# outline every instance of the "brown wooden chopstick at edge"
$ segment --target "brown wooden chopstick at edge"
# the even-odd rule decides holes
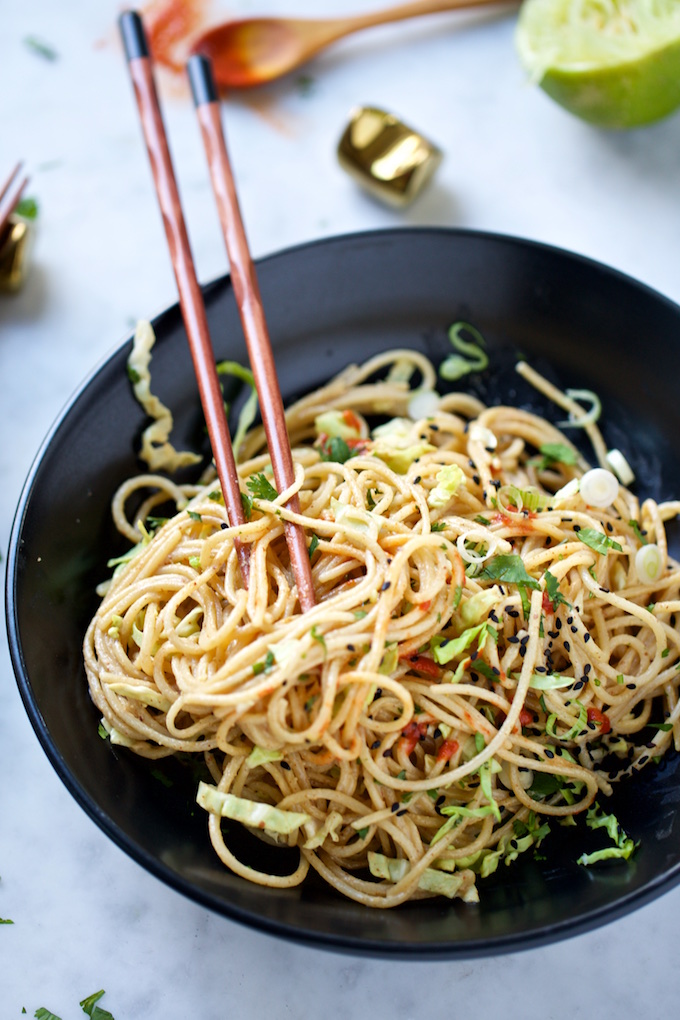
[[[13,213],[20,199],[24,189],[28,181],[28,176],[19,177],[22,163],[18,163],[3,185],[0,191],[0,236],[2,234],[12,213]]]
[[[135,11],[126,11],[120,16],[119,23],[137,103],[178,290],[180,306],[188,338],[202,406],[230,525],[243,525],[245,521],[238,476],[209,332],[204,304],[193,261],[154,80],[150,55],[141,19]],[[239,563],[246,586],[249,578],[249,550],[246,545],[236,542]]]
[[[253,374],[275,480],[279,493],[294,484],[294,468],[280,389],[255,267],[251,258],[222,125],[219,99],[215,88],[210,62],[204,56],[193,56],[187,65],[210,174],[229,261],[231,278],[240,315]],[[303,527],[293,522],[285,522],[285,535],[296,580],[301,609],[306,612],[316,604],[309,555]],[[285,505],[295,513],[300,513],[299,499],[296,493]]]

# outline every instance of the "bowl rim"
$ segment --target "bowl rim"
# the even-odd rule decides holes
[[[127,836],[75,779],[54,741],[34,697],[24,656],[15,605],[20,566],[23,526],[40,467],[64,420],[93,381],[132,339],[130,333],[106,353],[86,375],[61,408],[37,450],[20,493],[9,538],[5,576],[5,611],[10,656],[23,706],[44,753],[71,796],[103,832],[133,860],[164,883],[195,902],[230,919],[264,933],[320,949],[385,958],[444,960],[478,958],[542,946],[598,928],[653,900],[680,882],[680,863],[650,881],[643,887],[622,895],[612,902],[529,932],[520,932],[459,942],[396,943],[379,939],[368,942],[360,937],[304,929],[266,917],[210,895],[181,876]],[[614,278],[649,296],[680,316],[680,306],[656,289],[624,272],[592,258],[549,243],[498,232],[451,227],[402,226],[343,233],[310,240],[271,252],[255,260],[256,269],[298,253],[331,246],[426,235],[476,239],[563,258]],[[229,281],[230,273],[225,273],[200,286],[206,297]],[[156,323],[165,315],[177,313],[178,302],[158,311],[149,321]]]

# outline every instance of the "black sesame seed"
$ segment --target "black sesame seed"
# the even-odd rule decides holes
[[[626,684],[626,689],[633,690],[637,689],[636,688],[636,684],[634,683],[628,683],[630,684]]]
[[[423,477],[419,475],[414,478],[414,484],[418,484],[421,482],[422,478]]]
[[[565,640],[563,643],[563,645],[565,652],[569,653],[570,651],[570,642]]]
[[[381,591],[385,591],[391,587],[391,582],[389,581],[385,581],[381,587]]]
[[[380,743],[381,743],[380,739],[376,739],[371,745],[371,749],[374,750],[378,749],[380,747]]]
[[[350,652],[354,652],[355,651],[355,647],[353,644],[349,644],[348,643],[347,648]]]
[[[584,674],[586,675],[590,673],[592,668],[592,664],[588,663],[584,665]]]
[[[513,618],[519,618],[520,614],[519,611],[512,609],[509,608],[506,610],[508,615]]]
[[[435,431],[435,432],[439,431],[439,426],[435,424],[432,424],[429,426],[431,431]]]
[[[392,748],[388,748],[383,752],[383,756],[388,758],[392,758],[393,756],[393,752]]]
[[[526,655],[526,646],[520,646],[519,651],[520,656],[523,657]]]
[[[391,805],[391,811],[394,815],[399,809],[399,804],[400,803],[396,802]]]
[[[573,624],[573,616],[569,616],[568,618],[567,616],[567,624],[569,624],[569,625]]]
[[[576,626],[571,626],[571,628],[570,629],[572,633],[577,633],[578,629]]]
[[[610,523],[612,522],[606,522],[606,527],[609,532],[613,532],[613,525]]]
[[[549,637],[552,639],[556,639],[559,635],[557,630],[552,630],[547,632]]]
[[[221,528],[221,529],[225,530],[228,528],[228,524],[225,522],[221,522],[220,526]]]
[[[574,526],[574,530],[575,532],[579,532],[581,530],[581,526],[576,524]]]
[[[562,627],[562,622],[560,618],[556,618],[555,623],[555,628],[559,631]]]
[[[555,756],[553,751],[546,748],[545,753],[546,757],[550,758],[548,759],[553,759]]]
[[[406,814],[408,809],[406,808],[400,809],[402,810],[397,811],[396,815],[397,817],[401,817]]]
[[[290,764],[289,763],[285,761],[281,761],[281,767],[286,770],[290,770],[291,768]]]
[[[508,637],[508,642],[514,644],[519,643],[519,638],[515,635],[511,635],[513,636]]]
[[[642,765],[649,760],[649,756],[645,754],[639,758],[638,763],[638,764]]]
[[[479,476],[480,475],[475,474],[471,477],[475,485],[479,485],[481,480]]]
[[[591,635],[590,634],[586,632],[584,635],[584,642],[587,643],[590,639]]]

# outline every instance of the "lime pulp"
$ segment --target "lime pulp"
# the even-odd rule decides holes
[[[607,128],[624,129],[650,124],[672,113],[680,104],[680,0],[524,0],[517,24],[516,43],[521,62],[531,77],[555,100],[572,113],[591,123]]]

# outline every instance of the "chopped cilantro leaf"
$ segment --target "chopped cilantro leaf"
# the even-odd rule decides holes
[[[561,604],[563,604],[571,608],[571,605],[561,593],[559,589],[559,580],[547,569],[544,575],[546,587],[546,592],[554,610]]]
[[[582,528],[575,534],[579,540],[599,554],[606,554],[608,549],[613,549],[622,553],[622,548],[620,544],[603,533],[591,528]]]
[[[241,492],[241,501],[243,509],[244,516],[247,521],[251,519],[253,504],[252,499],[245,493]]]
[[[536,589],[540,587],[538,581],[528,574],[521,557],[517,554],[499,555],[487,561],[486,565],[476,577],[486,579],[506,582],[524,586],[531,589]]]
[[[278,493],[262,472],[249,477],[246,483],[254,498],[258,498],[270,501],[276,500]]]
[[[20,200],[15,207],[14,212],[23,218],[29,220],[36,220],[38,213],[38,205],[36,199],[32,197],[25,197]]]
[[[327,439],[319,445],[319,451],[321,460],[343,464],[354,455],[345,440],[338,436],[334,436]]]
[[[564,444],[558,443],[546,443],[539,446],[539,452],[543,455],[543,459],[537,464],[538,470],[544,470],[553,466],[557,463],[561,463],[567,465],[573,465],[577,463],[577,456],[576,452]]]
[[[97,1003],[105,993],[103,989],[81,1001],[80,1005],[84,1013],[90,1016],[92,1020],[114,1020],[113,1015],[107,1010],[101,1008]]]
[[[319,544],[319,540],[318,535],[314,534],[311,539],[310,544],[308,549],[309,559],[311,560]]]

